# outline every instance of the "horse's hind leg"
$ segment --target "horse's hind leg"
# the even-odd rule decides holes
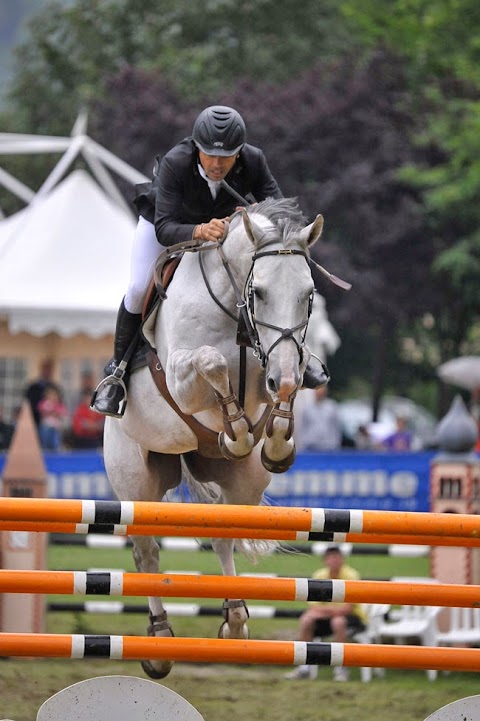
[[[133,555],[137,571],[144,573],[157,573],[159,569],[159,547],[154,538],[146,536],[136,536],[131,538],[134,544]],[[165,637],[170,637],[174,635],[170,624],[167,619],[167,615],[160,597],[153,596],[148,598],[150,621],[147,631],[148,636]],[[141,662],[142,668],[150,678],[160,679],[168,675],[172,668],[174,662],[166,660],[157,661],[147,660]]]
[[[119,500],[130,501],[149,501],[158,502],[162,500],[167,490],[179,485],[181,478],[180,456],[154,453],[142,448],[122,431],[120,422],[107,418],[104,448],[105,452],[105,465],[110,482]],[[144,573],[159,573],[159,548],[154,538],[146,536],[133,536],[133,556],[137,570]],[[173,636],[172,632],[160,597],[149,597],[150,621],[147,634],[158,636]],[[162,678],[168,674],[173,664],[169,661],[152,661],[142,662],[145,673],[154,678]]]

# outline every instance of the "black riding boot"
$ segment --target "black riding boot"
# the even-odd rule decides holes
[[[302,388],[314,389],[319,388],[327,384],[330,380],[330,375],[327,366],[315,356],[312,355],[308,364],[304,372]]]
[[[123,416],[127,401],[127,385],[128,381],[127,364],[124,358],[131,343],[140,326],[142,314],[133,314],[126,310],[123,299],[117,317],[114,344],[114,358],[105,366],[105,371],[108,375],[99,383],[92,397],[90,407],[99,413],[119,418]]]

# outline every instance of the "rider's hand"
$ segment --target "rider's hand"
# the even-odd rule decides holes
[[[204,223],[196,226],[194,235],[195,239],[207,241],[215,241],[219,240],[224,236],[225,224],[223,219],[214,218],[207,223]]]

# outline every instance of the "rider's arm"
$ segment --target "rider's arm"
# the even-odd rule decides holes
[[[181,223],[183,204],[183,189],[180,181],[169,158],[163,157],[155,181],[156,190],[154,222],[157,239],[163,246],[169,246],[186,241],[199,236],[199,226],[189,223]]]

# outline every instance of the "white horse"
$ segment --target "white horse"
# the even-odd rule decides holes
[[[260,505],[272,472],[283,472],[294,461],[293,402],[311,354],[304,343],[314,288],[309,262],[309,249],[322,233],[323,219],[320,215],[308,227],[293,199],[266,200],[233,217],[225,241],[205,246],[200,252],[185,252],[168,289],[168,299],[162,303],[154,328],[155,363],[132,373],[127,408],[123,419],[106,418],[104,452],[106,469],[112,486],[119,500],[163,501],[168,490],[180,485],[182,476],[199,489],[208,489],[210,494],[199,492],[195,499],[230,504]],[[224,602],[224,622],[218,635],[228,638],[247,638],[246,621],[249,615],[243,600],[229,599]],[[140,536],[132,537],[137,571],[158,572],[159,550],[154,538]],[[173,636],[160,598],[151,596],[149,636]],[[241,316],[255,350],[247,355],[243,390],[237,342],[237,315]],[[233,539],[212,540],[224,575],[235,575]],[[172,661],[143,661],[143,668],[152,678],[161,678],[170,672]],[[169,403],[157,390],[154,379],[164,368],[165,380],[171,398]],[[215,439],[215,445],[202,440],[202,428]],[[233,389],[239,388],[241,403]]]

